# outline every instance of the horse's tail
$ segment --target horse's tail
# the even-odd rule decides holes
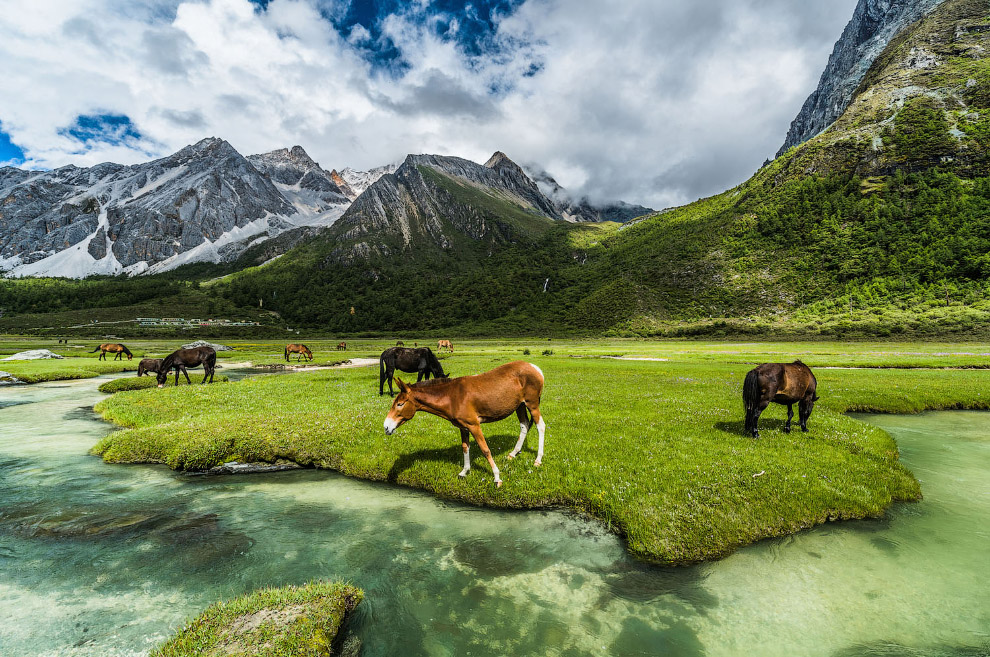
[[[284,357],[287,362],[289,360],[288,353],[288,347],[287,345],[284,349]]]
[[[386,378],[385,362],[386,351],[381,354],[380,359],[380,388],[382,387]]]
[[[745,407],[748,412],[758,407],[760,398],[759,374],[757,370],[753,369],[746,374],[743,389],[743,398]]]
[[[99,351],[101,351],[102,345],[99,345],[91,352],[88,353],[95,353]]]

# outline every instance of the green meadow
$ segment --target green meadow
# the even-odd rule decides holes
[[[509,360],[524,359],[541,366],[547,378],[541,406],[548,428],[543,466],[534,468],[536,431],[517,460],[507,460],[520,428],[515,418],[482,426],[506,484],[495,490],[490,469],[472,442],[472,472],[460,480],[461,454],[458,431],[444,420],[421,413],[388,438],[381,425],[392,401],[377,394],[378,368],[330,368],[243,380],[237,383],[121,392],[100,402],[95,410],[126,429],[110,434],[92,450],[110,463],[163,463],[176,470],[202,470],[227,461],[273,462],[281,458],[362,478],[428,490],[442,498],[498,508],[565,508],[594,518],[625,538],[630,552],[652,562],[682,564],[718,558],[761,538],[783,535],[832,520],[879,517],[893,501],[919,500],[922,492],[914,476],[897,461],[897,446],[887,433],[846,416],[849,411],[912,413],[930,409],[990,409],[990,391],[986,386],[990,347],[982,344],[854,343],[713,343],[618,340],[576,341],[454,341],[455,352],[442,361],[453,376],[482,372]],[[816,370],[820,397],[807,432],[783,433],[786,408],[773,404],[763,416],[759,441],[743,435],[742,379],[757,362],[792,360],[799,357]],[[329,351],[331,344],[314,341],[315,364],[376,355],[395,340],[348,341],[348,352]],[[223,352],[224,362],[279,362],[282,343],[235,343],[236,352]],[[407,345],[429,341],[401,336]]]

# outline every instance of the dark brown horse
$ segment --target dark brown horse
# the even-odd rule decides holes
[[[382,352],[380,359],[380,395],[383,395],[384,382],[388,381],[390,395],[395,394],[392,387],[393,375],[396,369],[407,373],[418,372],[417,383],[424,378],[429,379],[431,375],[437,378],[447,377],[438,359],[428,347],[419,348],[391,347]]]
[[[288,344],[285,348],[284,356],[286,361],[289,361],[289,354],[294,353],[299,354],[297,360],[300,360],[304,357],[308,358],[309,362],[313,360],[313,355],[310,349],[305,344]]]
[[[139,377],[153,372],[156,373],[160,372],[163,359],[146,358],[141,360],[139,364],[137,375]]]
[[[200,383],[207,384],[207,377],[212,384],[216,363],[216,351],[211,347],[201,346],[196,348],[186,349],[180,349],[173,352],[163,360],[161,367],[157,375],[158,388],[163,387],[171,370],[175,368],[175,385],[178,385],[180,370],[185,376],[187,383],[191,383],[185,368],[193,368],[203,365],[204,369],[204,380]]]
[[[811,414],[815,403],[820,398],[816,395],[817,381],[810,368],[798,359],[793,363],[770,363],[762,364],[747,373],[744,383],[743,394],[745,409],[745,431],[755,438],[759,437],[758,422],[761,414],[771,401],[788,407],[788,417],[784,429],[786,433],[790,433],[793,414],[793,403],[799,403],[799,420],[802,431],[807,432],[807,422]]]
[[[501,487],[500,472],[494,461],[480,426],[484,423],[499,421],[515,412],[521,427],[520,436],[508,458],[515,458],[523,446],[528,431],[535,422],[539,435],[538,450],[534,465],[539,466],[542,460],[546,425],[541,416],[539,405],[544,383],[543,373],[537,366],[523,361],[514,361],[482,374],[451,379],[440,379],[409,385],[396,378],[400,390],[384,422],[385,434],[392,435],[398,427],[410,419],[420,410],[436,415],[449,421],[460,430],[465,465],[459,475],[465,478],[470,470],[469,440],[472,435],[492,468],[496,486]]]
[[[395,346],[404,346],[404,342],[400,340],[398,341],[397,341]]]
[[[127,347],[122,344],[116,343],[104,343],[99,346],[90,353],[101,352],[97,360],[106,360],[106,353],[116,353],[114,360],[122,359],[125,354],[128,360],[133,359],[133,354],[129,351]]]
[[[339,351],[343,351],[347,349],[347,345],[345,341],[340,341],[342,342],[339,342],[336,348]]]

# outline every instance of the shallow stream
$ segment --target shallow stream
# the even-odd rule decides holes
[[[621,541],[591,523],[560,512],[498,512],[442,502],[419,492],[354,480],[323,471],[216,477],[179,475],[159,466],[109,466],[86,451],[112,428],[91,413],[101,379],[0,387],[0,655],[141,656],[209,603],[263,586],[301,583],[314,578],[345,578],[364,588],[368,596],[349,627],[363,642],[363,655],[956,655],[986,655],[990,649],[990,414],[960,412],[862,417],[894,433],[906,464],[922,482],[924,502],[896,505],[883,520],[839,523],[745,548],[721,562],[671,570],[641,564],[626,555]]]

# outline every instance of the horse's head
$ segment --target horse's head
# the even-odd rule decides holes
[[[166,385],[169,369],[162,367],[161,366],[157,374],[157,380],[158,388],[162,388]]]
[[[397,428],[413,417],[419,408],[410,391],[411,390],[409,386],[396,377],[395,381],[399,388],[399,393],[394,400],[384,422],[384,430],[387,435],[392,435]]]
[[[133,354],[129,353],[127,354],[127,358],[129,361],[133,359]]]

